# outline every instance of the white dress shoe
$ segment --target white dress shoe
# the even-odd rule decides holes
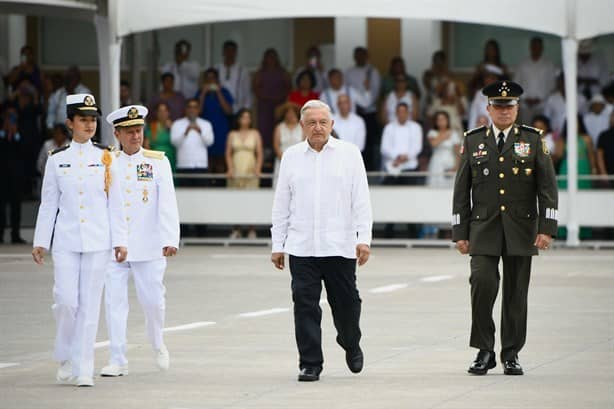
[[[128,365],[126,365],[109,364],[101,369],[100,374],[100,376],[105,377],[116,377],[128,375]]]
[[[155,352],[155,357],[156,363],[159,369],[162,370],[168,370],[170,365],[170,356],[168,350],[165,345],[162,345],[160,349],[156,351]]]
[[[92,387],[94,386],[94,382],[92,377],[85,376],[81,376],[76,379],[75,385],[78,387]]]
[[[62,384],[70,384],[70,385],[74,384],[75,378],[72,374],[72,365],[70,361],[62,361],[60,366],[57,371],[56,375],[56,379],[57,383]]]

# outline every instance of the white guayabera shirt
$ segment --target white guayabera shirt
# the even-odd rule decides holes
[[[328,141],[320,152],[313,150],[306,141],[294,145],[284,152],[281,163],[272,212],[272,252],[282,252],[301,257],[316,257],[339,256],[347,258],[356,258],[356,245],[360,243],[371,245],[372,216],[370,198],[366,173],[360,152],[353,144],[329,137]]]

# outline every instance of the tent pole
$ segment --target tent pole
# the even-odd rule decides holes
[[[565,93],[567,124],[567,193],[567,239],[566,244],[571,247],[576,247],[580,245],[579,236],[579,225],[577,217],[578,169],[578,154],[577,93],[577,57],[578,41],[573,38],[564,38],[562,42],[563,60],[565,80]]]

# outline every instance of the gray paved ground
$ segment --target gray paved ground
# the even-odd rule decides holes
[[[358,273],[363,304],[363,347],[367,358],[364,373],[352,376],[345,366],[343,353],[336,345],[328,306],[323,305],[325,368],[320,383],[302,384],[296,383],[296,352],[294,343],[288,273],[272,270],[265,247],[186,247],[170,264],[166,282],[168,291],[167,328],[194,323],[216,322],[205,326],[168,332],[165,339],[171,352],[171,370],[162,374],[155,369],[150,349],[145,342],[142,315],[135,300],[129,323],[130,376],[116,379],[97,378],[94,389],[54,385],[55,364],[50,360],[54,327],[51,312],[52,266],[36,267],[30,262],[27,247],[0,247],[0,408],[185,408],[405,408],[614,408],[614,252],[578,251],[557,249],[535,259],[530,298],[528,343],[520,358],[527,374],[522,377],[503,377],[500,365],[486,377],[471,377],[465,371],[475,353],[468,348],[469,311],[468,260],[448,250],[375,249],[371,262]],[[106,363],[107,351],[104,347],[96,349],[97,369]],[[106,328],[101,324],[98,341],[106,340]]]

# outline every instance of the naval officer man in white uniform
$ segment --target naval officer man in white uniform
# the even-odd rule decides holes
[[[106,319],[110,342],[110,362],[101,371],[101,376],[120,376],[128,374],[128,362],[126,356],[126,330],[129,307],[127,289],[130,272],[134,280],[137,296],[145,315],[147,336],[153,348],[155,361],[160,370],[168,369],[170,360],[168,351],[163,341],[163,332],[165,313],[165,290],[163,279],[167,264],[166,258],[176,254],[179,243],[179,222],[177,205],[170,164],[163,152],[142,149],[144,121],[148,111],[144,106],[133,105],[121,108],[109,114],[106,120],[115,128],[114,132],[122,147],[121,151],[116,153],[128,229],[128,242],[129,256],[125,262],[111,261],[105,280],[105,301]]]

